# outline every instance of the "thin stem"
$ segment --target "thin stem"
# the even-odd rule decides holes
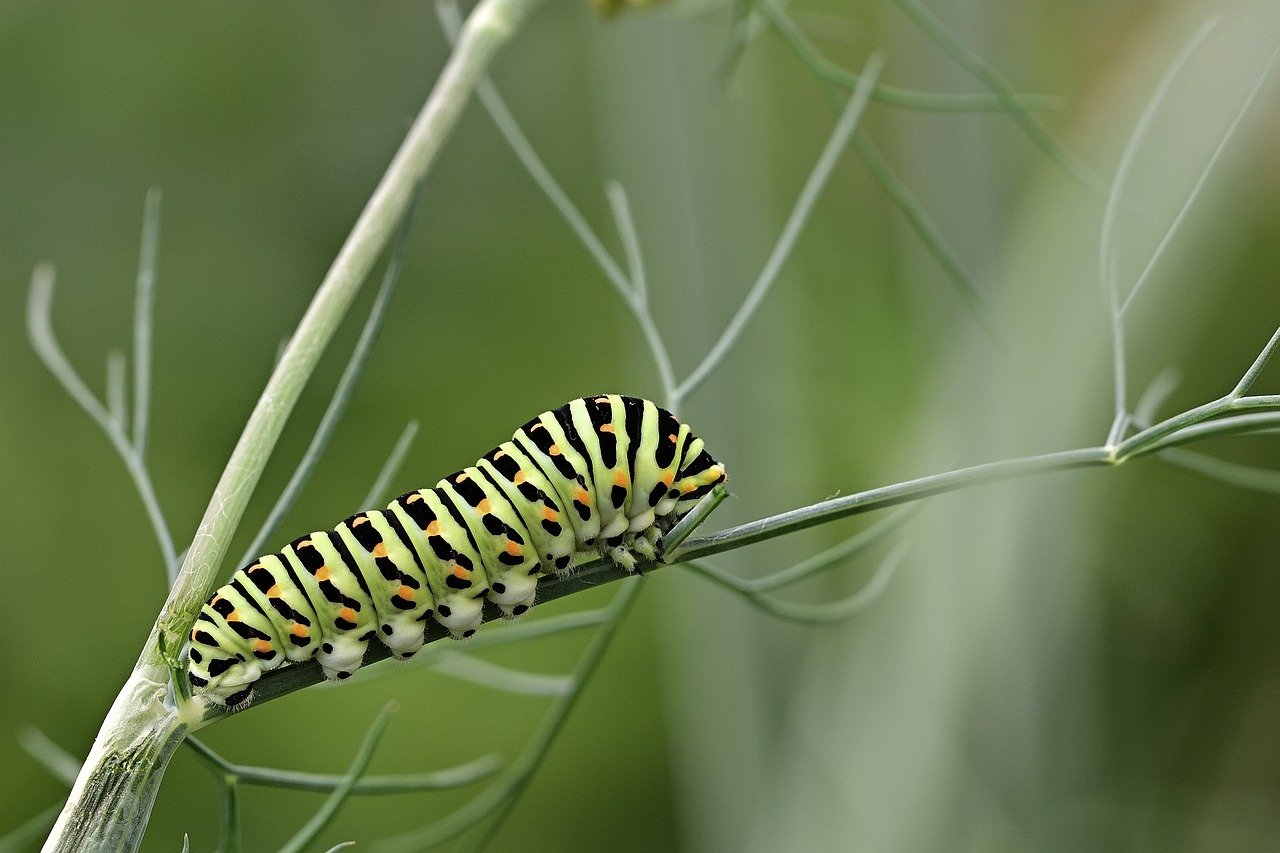
[[[266,519],[237,565],[245,565],[260,555],[281,520],[293,506],[327,447],[363,372],[369,353],[378,334],[401,274],[412,228],[421,197],[420,191],[401,224],[380,288],[373,302],[360,335],[306,451]]]
[[[1140,148],[1175,79],[1195,51],[1216,25],[1216,18],[1204,23],[1177,56],[1158,84],[1128,139],[1109,190],[1102,220],[1099,247],[1099,276],[1110,308],[1113,355],[1113,383],[1115,418],[1106,445],[1113,448],[1124,439],[1116,426],[1127,411],[1127,371],[1125,361],[1124,325],[1113,245],[1124,189]]]
[[[941,493],[1039,473],[1115,464],[1104,447],[1095,447],[989,463],[933,475],[814,504],[701,537],[691,538],[664,555],[663,563],[641,563],[640,572],[728,551],[855,514],[905,503]],[[538,599],[541,604],[633,575],[606,558],[575,566],[572,575],[543,577],[539,582]],[[569,620],[568,616],[511,626],[500,631],[482,631],[470,641],[469,650],[595,624],[601,617],[597,610]],[[314,660],[273,670],[256,683],[250,708],[325,680]],[[414,659],[432,663],[440,653],[431,646],[448,635],[442,627],[430,622],[426,632],[427,646]],[[200,708],[200,719],[191,723],[196,728],[243,711],[210,705]],[[390,657],[390,652],[382,644],[372,644],[366,653],[363,666],[353,679],[360,679],[370,664]],[[498,607],[487,604],[483,615],[486,622],[503,618]]]
[[[676,381],[668,350],[648,306],[647,285],[639,242],[623,189],[617,183],[609,183],[606,190],[629,264],[630,275],[624,272],[536,152],[492,82],[486,79],[477,87],[477,95],[498,129],[526,170],[564,219],[598,265],[613,288],[621,296],[640,326],[655,363],[669,407],[678,402],[675,387]],[[442,27],[450,39],[455,39],[459,24],[458,6],[453,0],[437,0],[436,9]]]
[[[113,423],[123,427],[126,421],[126,373],[127,367],[124,353],[118,350],[112,350],[107,354],[106,365],[106,408]]]
[[[556,208],[586,248],[611,284],[624,299],[631,299],[631,285],[625,274],[537,154],[492,82],[483,77],[476,86],[476,95],[511,148],[535,182]],[[447,37],[456,47],[460,23],[460,14],[455,0],[438,0],[436,7],[437,14]]]
[[[486,820],[490,821],[472,849],[478,849],[484,845],[539,766],[563,726],[581,693],[581,689],[575,689],[555,702],[543,718],[526,748],[488,789],[450,815],[422,829],[380,842],[375,849],[382,851],[416,851],[429,848],[449,840]],[[633,576],[625,582],[608,607],[609,615],[594,636],[575,666],[571,677],[578,686],[584,685],[597,666],[622,620],[637,596],[642,578]]]
[[[1235,419],[1221,417],[1238,411],[1280,408],[1280,396],[1257,396],[1233,398],[1228,395],[1176,415],[1139,432],[1114,448],[1114,455],[1117,463],[1170,445],[1166,438],[1178,434],[1177,443],[1193,440],[1202,435],[1230,432],[1230,428],[1212,427],[1216,423],[1226,421],[1239,422]]]
[[[46,833],[57,817],[60,807],[55,805],[36,814],[2,837],[0,837],[0,853],[19,853],[30,850]]]
[[[169,685],[159,635],[167,634],[167,648],[179,648],[211,588],[228,545],[293,406],[354,297],[408,207],[414,191],[430,169],[485,69],[540,0],[480,0],[468,19],[461,38],[422,109],[324,279],[260,397],[216,487],[182,567],[138,661],[102,725],[90,755],[45,847],[48,851],[72,851],[90,842],[114,849],[131,850],[137,847],[169,755],[186,731],[177,714],[163,704]],[[46,321],[53,274],[41,266],[33,283],[33,304],[42,301]],[[118,796],[125,807],[104,811],[105,795]],[[119,762],[136,754],[142,757],[122,767]]]
[[[234,777],[222,777],[222,815],[219,850],[225,853],[238,853],[241,849],[241,832],[239,812],[239,801],[237,781]]]
[[[1261,469],[1220,459],[1200,453],[1179,448],[1167,448],[1158,454],[1161,460],[1211,479],[1217,480],[1233,486],[1271,494],[1280,494],[1280,471]]]
[[[722,334],[702,361],[686,379],[676,387],[675,397],[683,400],[705,380],[733,346],[744,327],[753,316],[772,286],[791,251],[821,191],[826,184],[843,150],[854,131],[865,108],[876,79],[883,66],[883,57],[874,54],[867,62],[858,86],[849,100],[794,206],[788,221],[756,281]]]
[[[51,315],[55,276],[54,268],[47,264],[40,264],[33,270],[27,306],[27,330],[33,348],[49,370],[72,398],[104,432],[111,436],[116,432],[109,412],[88,388],[67,359],[52,330]]]
[[[982,464],[911,480],[817,503],[690,540],[665,558],[671,563],[682,562],[733,549],[852,515],[892,506],[959,489],[1046,472],[1112,465],[1105,448],[1094,447]]]
[[[521,20],[540,0],[483,0],[470,15],[458,45],[441,74],[431,94],[343,246],[299,324],[252,414],[215,491],[175,586],[158,621],[158,627],[176,637],[185,636],[213,582],[228,543],[287,418],[320,357],[359,288],[409,206],[412,197],[456,123],[464,105],[499,48],[513,36]]]
[[[840,67],[823,56],[775,0],[750,0],[752,7],[759,12],[809,70],[821,79],[851,90],[857,88],[863,76]],[[880,102],[901,107],[932,111],[960,112],[1005,111],[1008,105],[998,96],[984,93],[954,94],[922,92],[902,88],[878,82],[872,89],[872,98]],[[1021,94],[1015,96],[1016,104],[1025,109],[1060,109],[1061,99],[1050,96]]]
[[[789,601],[746,589],[738,578],[703,561],[691,561],[683,564],[701,576],[718,584],[741,597],[751,605],[774,617],[810,625],[830,624],[846,620],[864,609],[876,600],[887,586],[906,553],[906,546],[899,546],[878,566],[876,571],[862,588],[845,599],[823,604],[808,604]]]
[[[722,483],[717,485],[688,512],[678,522],[662,539],[661,546],[663,553],[678,550],[681,545],[695,529],[701,525],[706,519],[728,496],[728,491]]]
[[[1239,399],[1251,388],[1257,377],[1268,362],[1280,341],[1280,328],[1277,329],[1238,383],[1226,397],[1233,399]]]
[[[122,422],[115,421],[107,409],[88,388],[67,359],[52,330],[51,314],[55,275],[52,266],[42,263],[34,270],[28,299],[27,330],[33,349],[70,396],[103,431],[124,463],[145,508],[171,581],[176,573],[176,550],[150,477],[140,456],[129,442]]]
[[[638,237],[625,191],[618,182],[610,182],[605,189],[629,264],[632,295],[627,300],[630,308],[644,334],[658,372],[665,400],[669,408],[674,409],[678,404],[675,374],[665,342],[655,322],[649,307],[646,277]]]
[[[1111,338],[1113,350],[1113,401],[1114,411],[1113,420],[1106,441],[1106,446],[1113,448],[1124,440],[1128,410],[1127,369],[1127,353],[1125,341],[1125,330],[1123,318],[1119,313],[1113,296],[1111,319]]]
[[[1105,195],[1105,189],[1098,180],[1064,151],[1050,136],[1046,129],[1024,107],[1017,96],[999,74],[974,52],[960,42],[925,5],[917,0],[891,0],[894,4],[910,18],[937,44],[963,68],[990,88],[1004,108],[1032,142],[1047,156],[1083,186],[1101,195]]]
[[[357,782],[368,766],[378,743],[396,706],[393,702],[385,707],[372,724],[340,785],[336,787],[317,812],[281,849],[281,853],[301,853],[325,828],[352,792]]]
[[[365,508],[381,504],[386,501],[386,496],[390,483],[397,473],[419,429],[419,421],[411,420],[406,425],[389,455],[386,459],[376,479],[360,505]]]
[[[1158,440],[1152,440],[1145,446],[1129,454],[1123,461],[1161,452],[1169,448],[1186,444],[1212,437],[1263,431],[1272,431],[1280,427],[1280,413],[1272,411],[1219,418],[1182,427]]]
[[[133,329],[134,353],[134,395],[132,445],[139,456],[144,456],[148,439],[154,295],[159,238],[161,190],[154,186],[147,193],[137,275]]]
[[[1147,280],[1202,190],[1210,174],[1245,117],[1254,105],[1280,52],[1278,47],[1270,56],[1251,91],[1239,109],[1205,165],[1201,170],[1193,186],[1153,252],[1144,268],[1119,309],[1121,316],[1125,313]]]
[[[756,593],[766,592],[792,585],[838,566],[845,561],[873,545],[911,518],[922,504],[918,502],[905,506],[881,519],[872,525],[824,551],[784,569],[759,578],[739,581],[745,591]]]
[[[1165,403],[1180,383],[1182,378],[1180,374],[1175,368],[1167,368],[1158,374],[1141,396],[1134,412],[1133,421],[1140,428],[1144,428],[1154,421],[1159,408]]]
[[[521,695],[548,697],[564,696],[575,687],[573,681],[569,676],[534,673],[505,667],[465,654],[455,652],[441,657],[432,665],[433,671],[481,686]]]
[[[361,777],[350,792],[354,795],[385,795],[427,790],[437,790],[465,786],[495,773],[501,765],[497,754],[490,754],[464,764],[440,770],[409,774],[395,774]],[[243,784],[313,792],[331,792],[344,782],[345,776],[284,770],[231,763],[196,737],[188,737],[186,742],[209,767],[216,776],[232,775]]]
[[[932,221],[924,207],[890,168],[870,138],[859,131],[853,134],[851,144],[871,176],[887,194],[894,205],[904,217],[970,309],[991,334],[985,303],[969,276],[942,237],[940,231]]]
[[[647,303],[647,284],[640,245],[629,203],[624,187],[616,181],[609,181],[606,185],[605,190],[628,264],[630,281],[633,297],[642,303]]]
[[[20,746],[55,778],[69,786],[73,784],[80,770],[82,762],[53,741],[39,729],[34,726],[26,726],[19,730],[17,737]]]

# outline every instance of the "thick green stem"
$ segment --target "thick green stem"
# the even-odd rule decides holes
[[[497,50],[513,36],[520,22],[541,0],[482,0],[468,19],[458,45],[431,94],[319,288],[261,396],[225,468],[169,596],[130,678],[107,716],[71,794],[45,846],[45,850],[135,850],[140,841],[167,761],[186,730],[175,712],[165,706],[169,670],[161,648],[178,649],[211,588],[234,531],[288,417],[339,323],[408,207],[415,189],[428,171]]]

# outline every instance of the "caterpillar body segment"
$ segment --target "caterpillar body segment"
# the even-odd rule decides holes
[[[476,463],[440,480],[434,487],[406,493],[383,509],[358,512],[330,530],[313,532],[239,570],[203,607],[190,636],[188,677],[197,694],[217,704],[237,706],[249,700],[253,685],[267,670],[315,658],[329,679],[344,679],[360,667],[369,643],[377,637],[398,659],[410,656],[423,646],[428,618],[439,623],[458,639],[472,635],[481,622],[486,597],[509,616],[520,616],[533,605],[540,576],[571,571],[575,560],[604,556],[633,571],[639,559],[655,559],[660,537],[727,475],[687,426],[652,402],[632,397],[605,395],[579,399],[535,417]]]

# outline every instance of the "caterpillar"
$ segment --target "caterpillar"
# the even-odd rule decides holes
[[[602,556],[633,572],[639,559],[656,560],[661,537],[727,474],[686,424],[648,400],[616,394],[577,399],[534,418],[471,466],[441,479],[434,487],[402,494],[383,509],[356,513],[333,528],[301,536],[276,553],[260,557],[238,571],[203,606],[190,635],[188,678],[195,692],[216,704],[235,707],[249,701],[254,683],[268,670],[315,657],[327,679],[346,679],[360,667],[369,642],[376,636],[399,660],[410,657],[423,646],[427,618],[436,620],[455,638],[470,637],[480,624],[485,597],[513,618],[527,612],[535,600],[538,577],[571,572],[576,558]]]

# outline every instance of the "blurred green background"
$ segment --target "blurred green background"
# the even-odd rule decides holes
[[[876,606],[845,625],[815,629],[780,624],[678,569],[655,573],[549,758],[495,840],[496,849],[1276,849],[1280,844],[1280,642],[1277,501],[1149,461],[1119,469],[1060,474],[934,499],[907,530],[909,558]],[[83,756],[165,596],[158,551],[119,459],[31,353],[22,324],[27,283],[36,262],[57,265],[54,326],[71,359],[99,392],[108,351],[127,349],[142,202],[149,186],[163,188],[150,466],[176,539],[185,544],[272,364],[447,56],[430,3],[53,4],[10,0],[0,6],[0,507],[7,654],[0,655],[1,834],[65,797],[65,789],[16,746],[29,725]],[[1111,419],[1110,348],[1096,262],[1103,201],[1051,164],[1006,115],[922,114],[874,103],[863,125],[976,283],[995,333],[986,333],[854,154],[845,154],[778,284],[728,360],[682,412],[731,470],[734,498],[713,517],[713,528],[966,463],[1099,444]],[[498,61],[494,76],[548,165],[615,250],[603,182],[621,180],[634,201],[658,316],[681,375],[695,366],[751,285],[835,119],[821,86],[769,32],[751,41],[727,86],[716,81],[731,19],[727,9],[601,19],[583,2],[548,2]],[[477,457],[537,411],[601,390],[659,394],[643,340],[627,312],[477,107],[470,108],[431,176],[400,291],[333,449],[273,543],[349,515],[408,419],[423,425],[395,486],[415,489]],[[1060,94],[1066,107],[1041,117],[1093,173],[1107,177],[1157,80],[1204,19],[1222,20],[1174,87],[1141,152],[1117,235],[1123,279],[1132,281],[1280,38],[1280,14],[1271,2],[963,2],[933,4],[948,26],[1020,91]],[[1280,81],[1270,81],[1131,315],[1133,397],[1168,365],[1183,377],[1164,415],[1228,391],[1280,320]],[[207,730],[205,739],[233,761],[339,773],[368,722],[390,697],[402,702],[372,773],[442,768],[493,750],[514,757],[546,706],[415,668],[362,685],[304,691]],[[831,59],[851,69],[883,49],[887,82],[937,91],[983,91],[889,3],[809,0],[795,16]],[[216,846],[219,789],[190,753],[180,751],[165,779],[145,849]],[[353,313],[301,403],[249,512],[237,556],[303,450],[360,325]],[[350,801],[323,840],[374,840],[445,815],[480,789]],[[248,789],[243,804],[247,848],[274,849],[310,816],[319,796]],[[782,567],[859,528],[846,522],[731,554],[721,564],[749,577]],[[540,672],[567,672],[586,638],[574,635],[484,654],[487,659]],[[1204,447],[1234,461],[1280,467],[1280,442],[1270,435]],[[799,598],[822,601],[856,588],[875,567],[865,559]],[[602,604],[605,588],[548,605],[530,618]]]

